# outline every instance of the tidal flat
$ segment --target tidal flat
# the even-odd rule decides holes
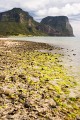
[[[80,93],[80,86],[79,77],[75,77],[70,71],[70,68],[72,69],[74,67],[70,66],[69,70],[66,66],[65,66],[63,61],[62,58],[65,54],[58,52],[55,51],[59,51],[63,49],[55,46],[51,46],[47,44],[43,43],[39,43],[23,41],[19,41],[15,40],[16,41],[8,40],[0,40],[0,120],[80,120],[80,98],[79,94],[76,94],[75,91],[77,91],[77,93]],[[54,51],[56,52],[51,52]]]

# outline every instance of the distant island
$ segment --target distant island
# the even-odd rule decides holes
[[[67,16],[58,16],[52,17],[54,16],[49,16],[45,18],[42,19],[40,23],[36,22],[33,18],[34,17],[30,16],[28,12],[24,11],[20,8],[14,8],[11,10],[0,13],[0,36],[18,35],[34,36],[74,36],[73,34],[73,30],[69,22],[69,20]]]

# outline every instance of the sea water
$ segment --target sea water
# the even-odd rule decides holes
[[[80,37],[9,37],[9,39],[16,40],[20,40],[29,41],[36,42],[47,43],[51,45],[54,45],[58,47],[61,47],[71,50],[75,51],[74,52],[73,54],[77,54],[76,55],[74,55],[78,57],[76,58],[80,60]]]
[[[67,71],[69,76],[74,76],[74,78],[77,83],[77,86],[76,84],[75,88],[70,89],[70,96],[74,97],[76,96],[80,96],[80,91],[79,93],[80,89],[80,38],[78,37],[14,37],[10,38],[12,37],[8,38],[13,40],[17,40],[21,41],[19,40],[29,41],[36,42],[47,43],[53,46],[55,46],[53,50],[40,50],[43,52],[49,52],[53,54],[56,53],[62,54],[62,55],[59,59],[60,63],[59,61],[59,64],[62,64]]]
[[[76,69],[73,71],[78,71],[76,70],[80,71],[80,37],[37,37],[33,36],[35,37],[9,37],[8,39],[16,40],[23,41],[21,40],[26,41],[30,41],[34,42],[47,43],[53,46],[62,48],[64,48],[58,51],[60,53],[64,53],[64,55],[65,55],[63,60],[65,65],[68,66],[73,66],[73,69]],[[56,50],[55,51],[56,53]]]
[[[73,48],[77,49],[76,48],[80,49],[80,37],[9,37],[9,39],[18,40],[30,41],[37,42],[46,43],[51,44],[54,45],[52,44],[59,46],[68,47]]]

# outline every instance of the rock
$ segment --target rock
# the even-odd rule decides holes
[[[23,74],[19,74],[21,75],[18,75],[18,77],[24,80],[26,80],[26,78]]]
[[[31,107],[30,103],[27,99],[24,104],[24,107],[27,108],[31,108]]]
[[[41,24],[46,25],[47,25],[46,32],[47,33],[49,34],[47,35],[58,36],[73,36],[73,30],[69,22],[69,21],[68,17],[64,16],[58,16],[52,17],[54,16],[49,16],[47,17],[42,19]]]
[[[80,120],[80,119],[79,115],[76,119],[76,120]]]
[[[77,54],[72,54],[75,56]]]
[[[0,80],[5,80],[5,76],[4,75],[0,75]]]
[[[12,115],[17,114],[15,113],[19,110],[15,109],[14,110],[8,113],[8,115]]]
[[[33,19],[28,13],[28,12],[23,11],[21,8],[12,8],[14,9],[4,12],[0,13],[0,22],[5,22],[3,21],[8,22],[19,22],[22,23],[27,21],[25,20]]]
[[[51,108],[56,108],[56,103],[51,97],[50,99],[46,99],[45,102],[48,103]]]
[[[46,33],[39,33],[41,32],[36,29],[36,25],[39,25],[39,23],[34,20],[32,16],[30,16],[28,12],[24,11],[20,8],[13,8],[13,9],[8,11],[2,12],[0,14],[0,26],[1,32],[0,30],[0,35],[37,35],[42,34],[43,35]],[[2,32],[3,31],[5,32]]]
[[[5,35],[29,35],[27,36],[36,35],[42,35],[46,36],[44,35],[55,36],[73,36],[73,30],[69,22],[69,21],[68,17],[64,16],[60,16],[54,17],[49,16],[45,18],[42,19],[41,23],[36,22],[33,18],[34,17],[30,16],[28,12],[24,11],[20,8],[13,8],[13,9],[8,11],[2,12],[0,14],[0,33],[1,37],[3,35],[7,36]]]
[[[16,82],[16,81],[15,77],[11,76],[10,79],[12,82]]]

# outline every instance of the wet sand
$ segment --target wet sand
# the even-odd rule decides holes
[[[44,43],[26,42],[24,41],[0,40],[0,119],[3,120],[7,119],[20,120],[79,120],[80,116],[80,110],[79,112],[80,106],[80,88],[79,75],[79,71],[76,70],[76,64],[74,67],[74,63],[73,59],[76,55],[75,56],[74,50],[71,50],[57,46],[52,46]]]

